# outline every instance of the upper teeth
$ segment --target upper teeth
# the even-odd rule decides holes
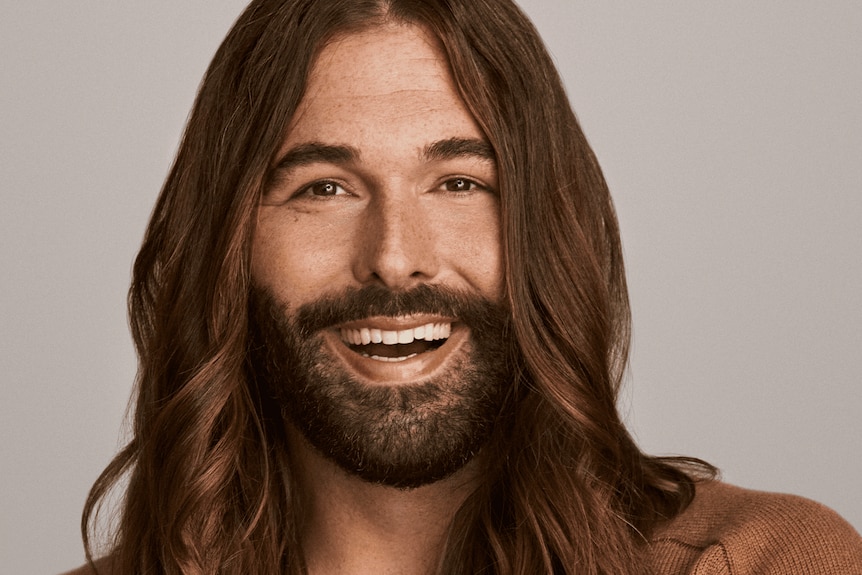
[[[374,328],[364,328],[354,329],[342,328],[340,332],[342,340],[349,344],[356,345],[366,345],[372,343],[382,343],[388,345],[411,343],[415,340],[431,341],[449,338],[451,331],[451,323],[429,323],[418,327],[402,330],[385,330]]]

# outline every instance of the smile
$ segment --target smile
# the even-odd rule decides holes
[[[419,354],[439,348],[450,336],[452,324],[448,322],[435,323],[431,322],[415,327],[398,330],[364,326],[351,328],[344,327],[340,329],[341,340],[355,352],[363,356],[377,361],[390,362],[399,362],[407,360]]]
[[[470,329],[451,318],[432,315],[406,317],[388,317],[378,316],[350,322],[322,332],[329,348],[353,374],[370,384],[394,384],[414,382],[432,377],[456,358],[461,357],[465,346],[469,341]]]

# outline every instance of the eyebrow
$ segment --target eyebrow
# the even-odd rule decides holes
[[[276,162],[275,169],[288,171],[296,167],[318,163],[328,163],[342,165],[354,162],[359,158],[359,151],[351,146],[343,145],[331,145],[314,142],[310,142],[294,146]]]
[[[490,144],[486,140],[471,138],[450,138],[435,142],[425,147],[422,154],[425,159],[429,161],[439,161],[465,157],[474,157],[492,162],[496,160],[494,152]]]
[[[351,146],[345,145],[333,145],[316,142],[308,142],[296,146],[287,151],[276,163],[273,169],[287,171],[297,167],[318,163],[328,163],[338,165],[343,165],[357,162],[361,156],[359,150]],[[441,161],[466,157],[473,157],[492,162],[496,159],[491,145],[485,140],[474,138],[449,138],[431,143],[422,150],[422,157],[427,161]]]

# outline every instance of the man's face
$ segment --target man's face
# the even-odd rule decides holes
[[[501,404],[506,376],[505,337],[508,315],[500,305],[503,290],[496,171],[491,149],[455,89],[448,67],[431,38],[420,27],[392,26],[341,37],[323,49],[311,73],[304,98],[287,131],[274,174],[260,206],[253,247],[254,335],[263,352],[255,369],[284,406],[290,420],[323,453],[368,480],[410,487],[443,477],[464,464],[486,440]]]

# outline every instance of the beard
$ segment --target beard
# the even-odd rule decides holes
[[[510,336],[510,316],[505,308],[487,299],[434,286],[423,285],[406,292],[393,292],[380,286],[356,288],[300,306],[292,316],[270,291],[253,285],[250,301],[251,368],[263,398],[275,400],[284,422],[293,424],[316,450],[347,472],[373,483],[401,488],[414,488],[446,478],[466,465],[488,442],[503,411],[511,378],[507,349]],[[433,377],[396,385],[370,384],[357,380],[331,352],[327,351],[322,335],[324,329],[374,316],[408,316],[419,314],[435,314],[453,319],[469,329],[469,338]]]

